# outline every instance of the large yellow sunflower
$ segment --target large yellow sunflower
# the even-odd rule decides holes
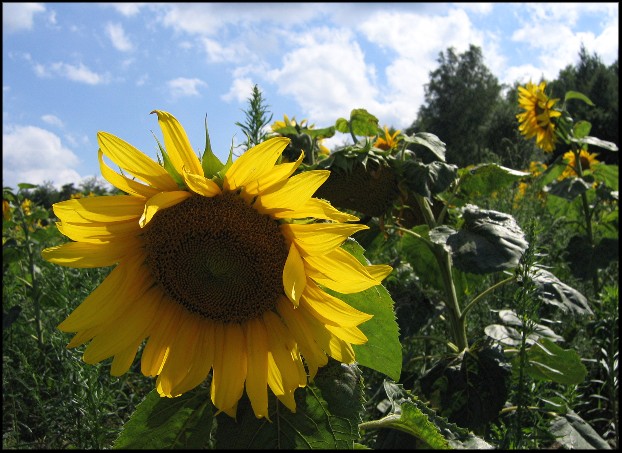
[[[536,145],[546,152],[553,152],[556,143],[555,130],[555,125],[552,119],[560,116],[562,112],[552,109],[559,99],[550,99],[545,93],[546,83],[543,81],[538,85],[528,82],[525,87],[518,87],[519,93],[518,103],[520,108],[526,111],[516,115],[519,122],[519,131],[528,139],[536,136]]]
[[[387,126],[384,126],[384,137],[379,137],[374,144],[375,147],[384,150],[389,150],[393,149],[397,147],[401,138],[399,135],[401,132],[401,130],[397,130],[392,134]]]
[[[325,287],[340,293],[355,293],[377,285],[392,271],[387,265],[363,265],[339,246],[352,234],[367,227],[346,222],[358,219],[335,209],[328,203],[311,196],[328,177],[329,171],[310,171],[291,176],[302,161],[276,164],[289,139],[275,137],[247,151],[217,175],[206,177],[201,161],[194,153],[182,125],[168,112],[156,111],[164,140],[163,157],[173,165],[168,171],[122,139],[105,132],[98,132],[100,168],[105,179],[128,195],[105,196],[64,201],[54,205],[59,230],[73,241],[43,251],[44,259],[68,267],[95,267],[117,265],[103,282],[58,326],[63,331],[77,333],[67,347],[75,347],[90,342],[83,353],[85,362],[93,364],[112,357],[111,374],[120,376],[129,369],[141,344],[147,338],[140,362],[143,374],[157,377],[156,387],[161,396],[175,397],[201,384],[212,370],[211,400],[218,409],[234,417],[238,402],[245,389],[257,418],[268,417],[268,387],[289,410],[295,411],[294,391],[316,375],[317,369],[327,363],[329,356],[348,364],[356,359],[351,344],[363,344],[368,340],[357,326],[371,318],[328,293]],[[139,181],[114,172],[103,160],[103,155]]]

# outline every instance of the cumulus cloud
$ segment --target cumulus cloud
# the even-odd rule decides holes
[[[253,88],[254,84],[250,78],[244,77],[240,78],[235,78],[232,83],[230,90],[226,94],[221,96],[221,100],[222,99],[227,102],[234,100],[238,102],[243,102],[247,100],[252,93]]]
[[[207,85],[205,82],[197,78],[188,78],[180,77],[167,82],[167,86],[171,95],[173,98],[184,97],[200,96],[199,88]]]
[[[129,17],[133,16],[139,13],[142,8],[146,5],[149,5],[146,3],[110,3],[104,4],[113,8],[118,12],[124,16]]]
[[[35,73],[40,77],[47,77],[58,76],[66,78],[70,80],[91,85],[97,85],[107,83],[110,77],[106,74],[102,75],[93,71],[81,63],[75,65],[62,62],[56,62],[49,65],[35,64],[34,67]]]
[[[45,6],[40,3],[3,3],[2,6],[3,12],[2,16],[3,22],[3,31],[11,33],[23,30],[31,30],[33,26],[35,14],[45,12],[46,10]]]
[[[35,184],[40,184],[52,180],[55,186],[59,187],[70,182],[76,183],[82,179],[75,167],[80,163],[76,154],[64,145],[57,135],[47,130],[33,126],[13,126],[9,125],[3,133],[3,185],[7,186],[16,187],[18,183],[25,182]]]
[[[105,29],[106,35],[108,36],[112,43],[115,48],[120,51],[125,52],[131,51],[134,47],[126,35],[122,25],[115,23],[107,23]]]

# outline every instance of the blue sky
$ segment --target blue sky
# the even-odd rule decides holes
[[[19,182],[64,184],[99,175],[96,133],[103,130],[120,137],[155,159],[157,146],[153,134],[161,138],[154,109],[169,111],[180,120],[198,154],[204,149],[204,122],[207,117],[213,149],[224,160],[232,142],[236,145],[245,140],[235,121],[242,122],[253,84],[259,84],[275,121],[285,115],[326,127],[355,108],[365,108],[379,118],[381,124],[403,129],[412,123],[424,99],[424,86],[429,80],[429,73],[438,67],[438,55],[452,45],[461,54],[473,43],[482,49],[486,66],[503,83],[556,78],[561,69],[577,62],[581,44],[609,65],[618,58],[618,3],[200,3],[3,3],[3,186],[15,186]],[[327,146],[343,143],[348,138],[338,133]]]

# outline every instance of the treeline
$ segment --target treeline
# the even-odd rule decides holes
[[[430,81],[425,87],[425,100],[415,120],[405,132],[430,132],[442,139],[447,145],[446,160],[461,167],[478,162],[494,162],[516,169],[525,169],[532,160],[548,162],[569,150],[561,144],[552,155],[543,155],[531,141],[527,141],[520,135],[516,118],[518,111],[517,101],[519,81],[512,86],[501,84],[484,64],[482,50],[473,44],[466,52],[458,55],[452,47],[439,54],[439,67],[430,73]],[[582,45],[577,66],[569,65],[561,71],[556,80],[547,80],[547,93],[553,98],[560,98],[559,104],[568,90],[579,91],[591,99],[595,106],[590,106],[579,101],[571,108],[577,117],[592,122],[591,135],[619,145],[618,126],[618,60],[610,66],[605,65],[596,54],[590,55]],[[618,154],[600,151],[599,160],[612,164],[618,164]],[[541,80],[531,80],[537,84]]]
[[[36,187],[25,191],[25,197],[29,199],[36,204],[45,208],[50,209],[54,203],[70,199],[75,198],[113,194],[123,194],[117,188],[111,187],[97,177],[85,178],[76,188],[75,183],[69,183],[62,186],[59,191],[49,180]]]

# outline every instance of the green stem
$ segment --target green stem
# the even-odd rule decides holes
[[[464,318],[467,314],[477,302],[496,289],[506,284],[516,281],[516,277],[512,276],[499,282],[488,288],[484,291],[476,296],[464,309],[461,316]]]

